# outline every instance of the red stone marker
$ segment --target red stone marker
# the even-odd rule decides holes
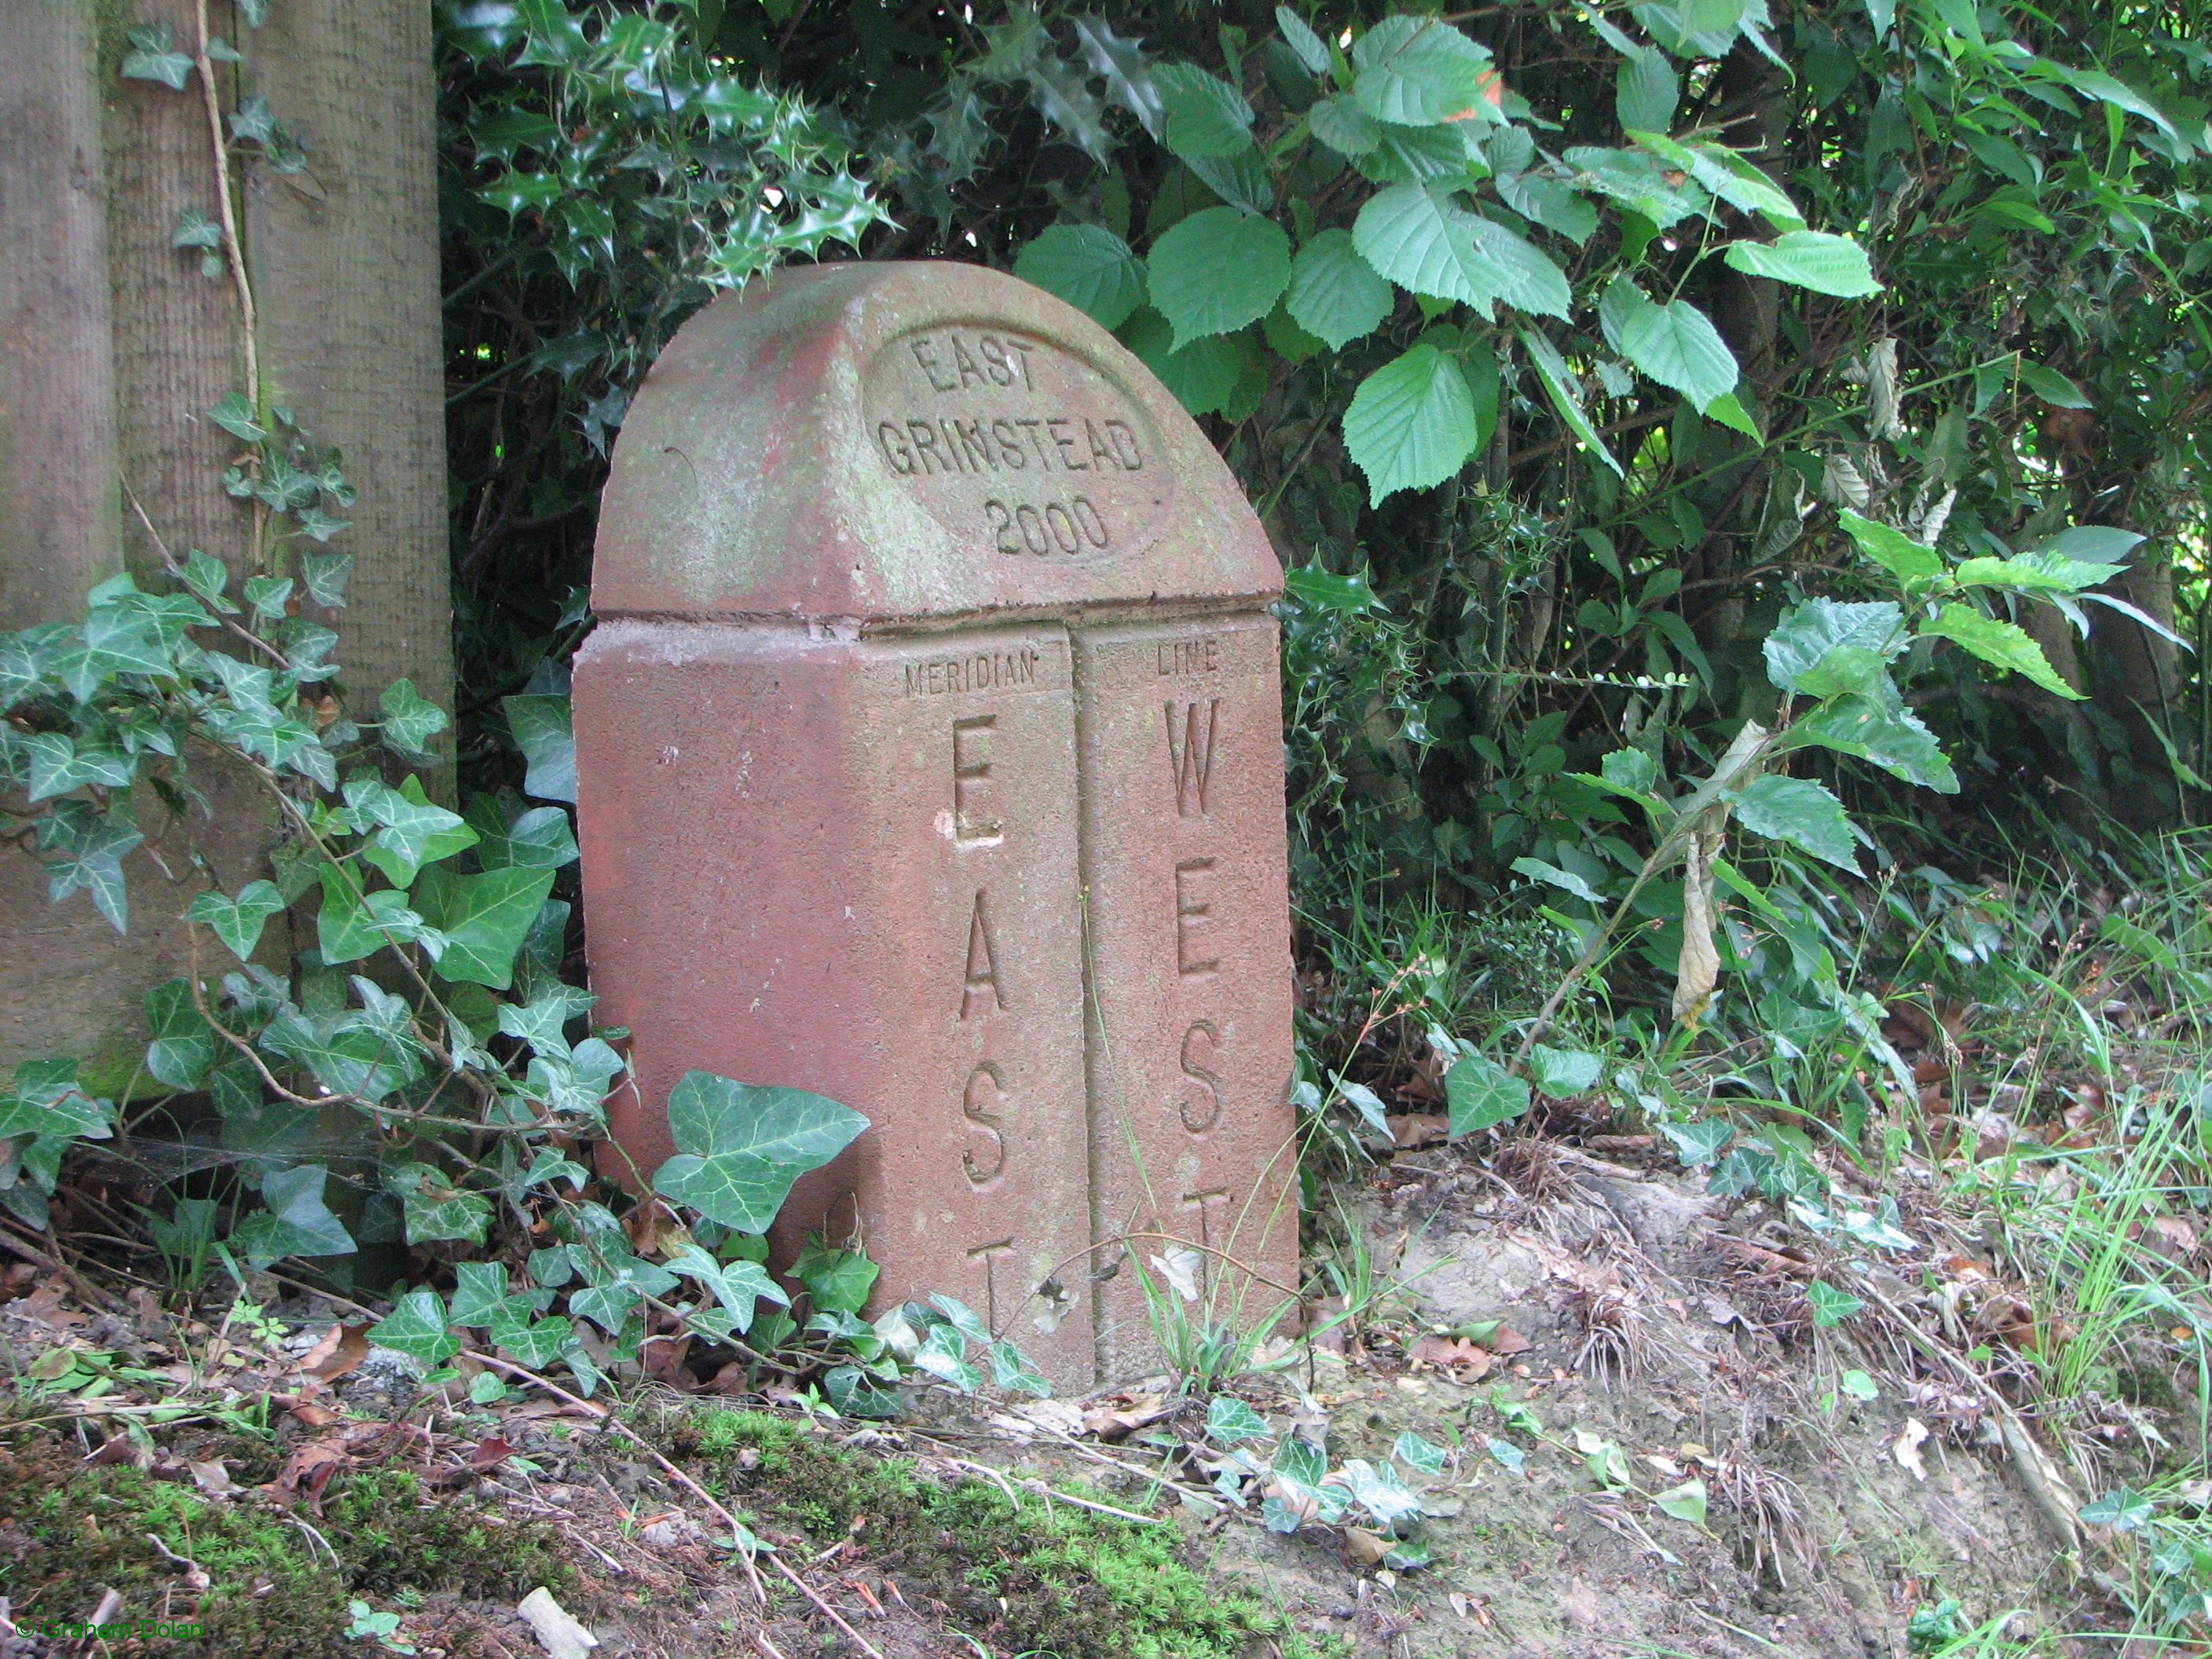
[[[1158,1363],[1138,1271],[1122,1258],[1196,1249],[1211,1316],[1252,1321],[1279,1304],[1297,1273],[1291,1012],[1273,552],[1230,474],[1193,422],[1131,355],[1077,311],[1013,278],[968,265],[850,264],[784,272],[708,307],[669,345],[628,414],[604,501],[592,598],[602,623],[576,658],[574,696],[584,882],[599,1018],[632,1028],[638,1092],[619,1097],[615,1133],[646,1171],[670,1152],[665,1097],[686,1070],[811,1089],[854,1106],[874,1126],[836,1164],[800,1183],[778,1230],[785,1258],[811,1227],[862,1243],[882,1267],[879,1304],[943,1291],[967,1301],[1065,1387],[1137,1373]]]

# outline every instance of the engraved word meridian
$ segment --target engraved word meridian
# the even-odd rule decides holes
[[[1092,558],[1130,550],[1163,496],[1149,423],[1122,390],[1091,365],[1048,342],[988,329],[955,327],[912,331],[880,349],[869,374],[866,406],[870,438],[890,473],[915,482],[932,513],[961,536],[976,536],[1002,556],[1058,560]]]

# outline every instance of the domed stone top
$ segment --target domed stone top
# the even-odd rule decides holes
[[[1073,307],[1014,277],[972,264],[932,262],[842,264],[782,270],[715,301],[679,330],[640,388],[616,446],[600,517],[592,598],[601,617],[793,620],[872,628],[905,621],[1074,615],[1091,607],[1268,601],[1280,590],[1280,565],[1234,479],[1194,422],[1130,352]]]

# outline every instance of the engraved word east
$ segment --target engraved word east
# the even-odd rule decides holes
[[[912,487],[934,518],[963,540],[994,555],[1056,561],[1091,560],[1133,552],[1146,541],[1168,495],[1156,434],[1136,402],[1101,368],[1043,339],[991,327],[941,326],[907,332],[880,347],[869,368],[863,401],[870,439],[888,471]]]

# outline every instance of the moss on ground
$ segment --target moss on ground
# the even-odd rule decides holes
[[[338,1559],[336,1566],[301,1527],[251,1495],[214,1500],[180,1482],[152,1479],[127,1465],[83,1468],[73,1446],[51,1441],[19,1447],[0,1486],[0,1585],[18,1618],[88,1619],[106,1589],[123,1595],[127,1617],[198,1620],[210,1652],[268,1659],[358,1659],[362,1644],[345,1638],[351,1595],[384,1596],[401,1589],[511,1603],[537,1584],[562,1584],[557,1535],[538,1527],[510,1523],[467,1496],[430,1495],[410,1472],[375,1469],[338,1475],[325,1495],[320,1516],[302,1515]],[[195,1601],[179,1565],[164,1558],[148,1535],[207,1572],[212,1587]]]
[[[802,1426],[760,1413],[712,1407],[669,1414],[641,1425],[674,1455],[704,1469],[726,1496],[750,1507],[773,1531],[798,1527],[822,1545],[848,1536],[917,1609],[936,1602],[948,1627],[971,1634],[994,1652],[1056,1659],[1237,1659],[1266,1638],[1288,1659],[1316,1659],[1324,1650],[1248,1591],[1223,1588],[1191,1562],[1176,1528],[1128,1522],[975,1478],[934,1480],[902,1458],[871,1456],[821,1443]]]

